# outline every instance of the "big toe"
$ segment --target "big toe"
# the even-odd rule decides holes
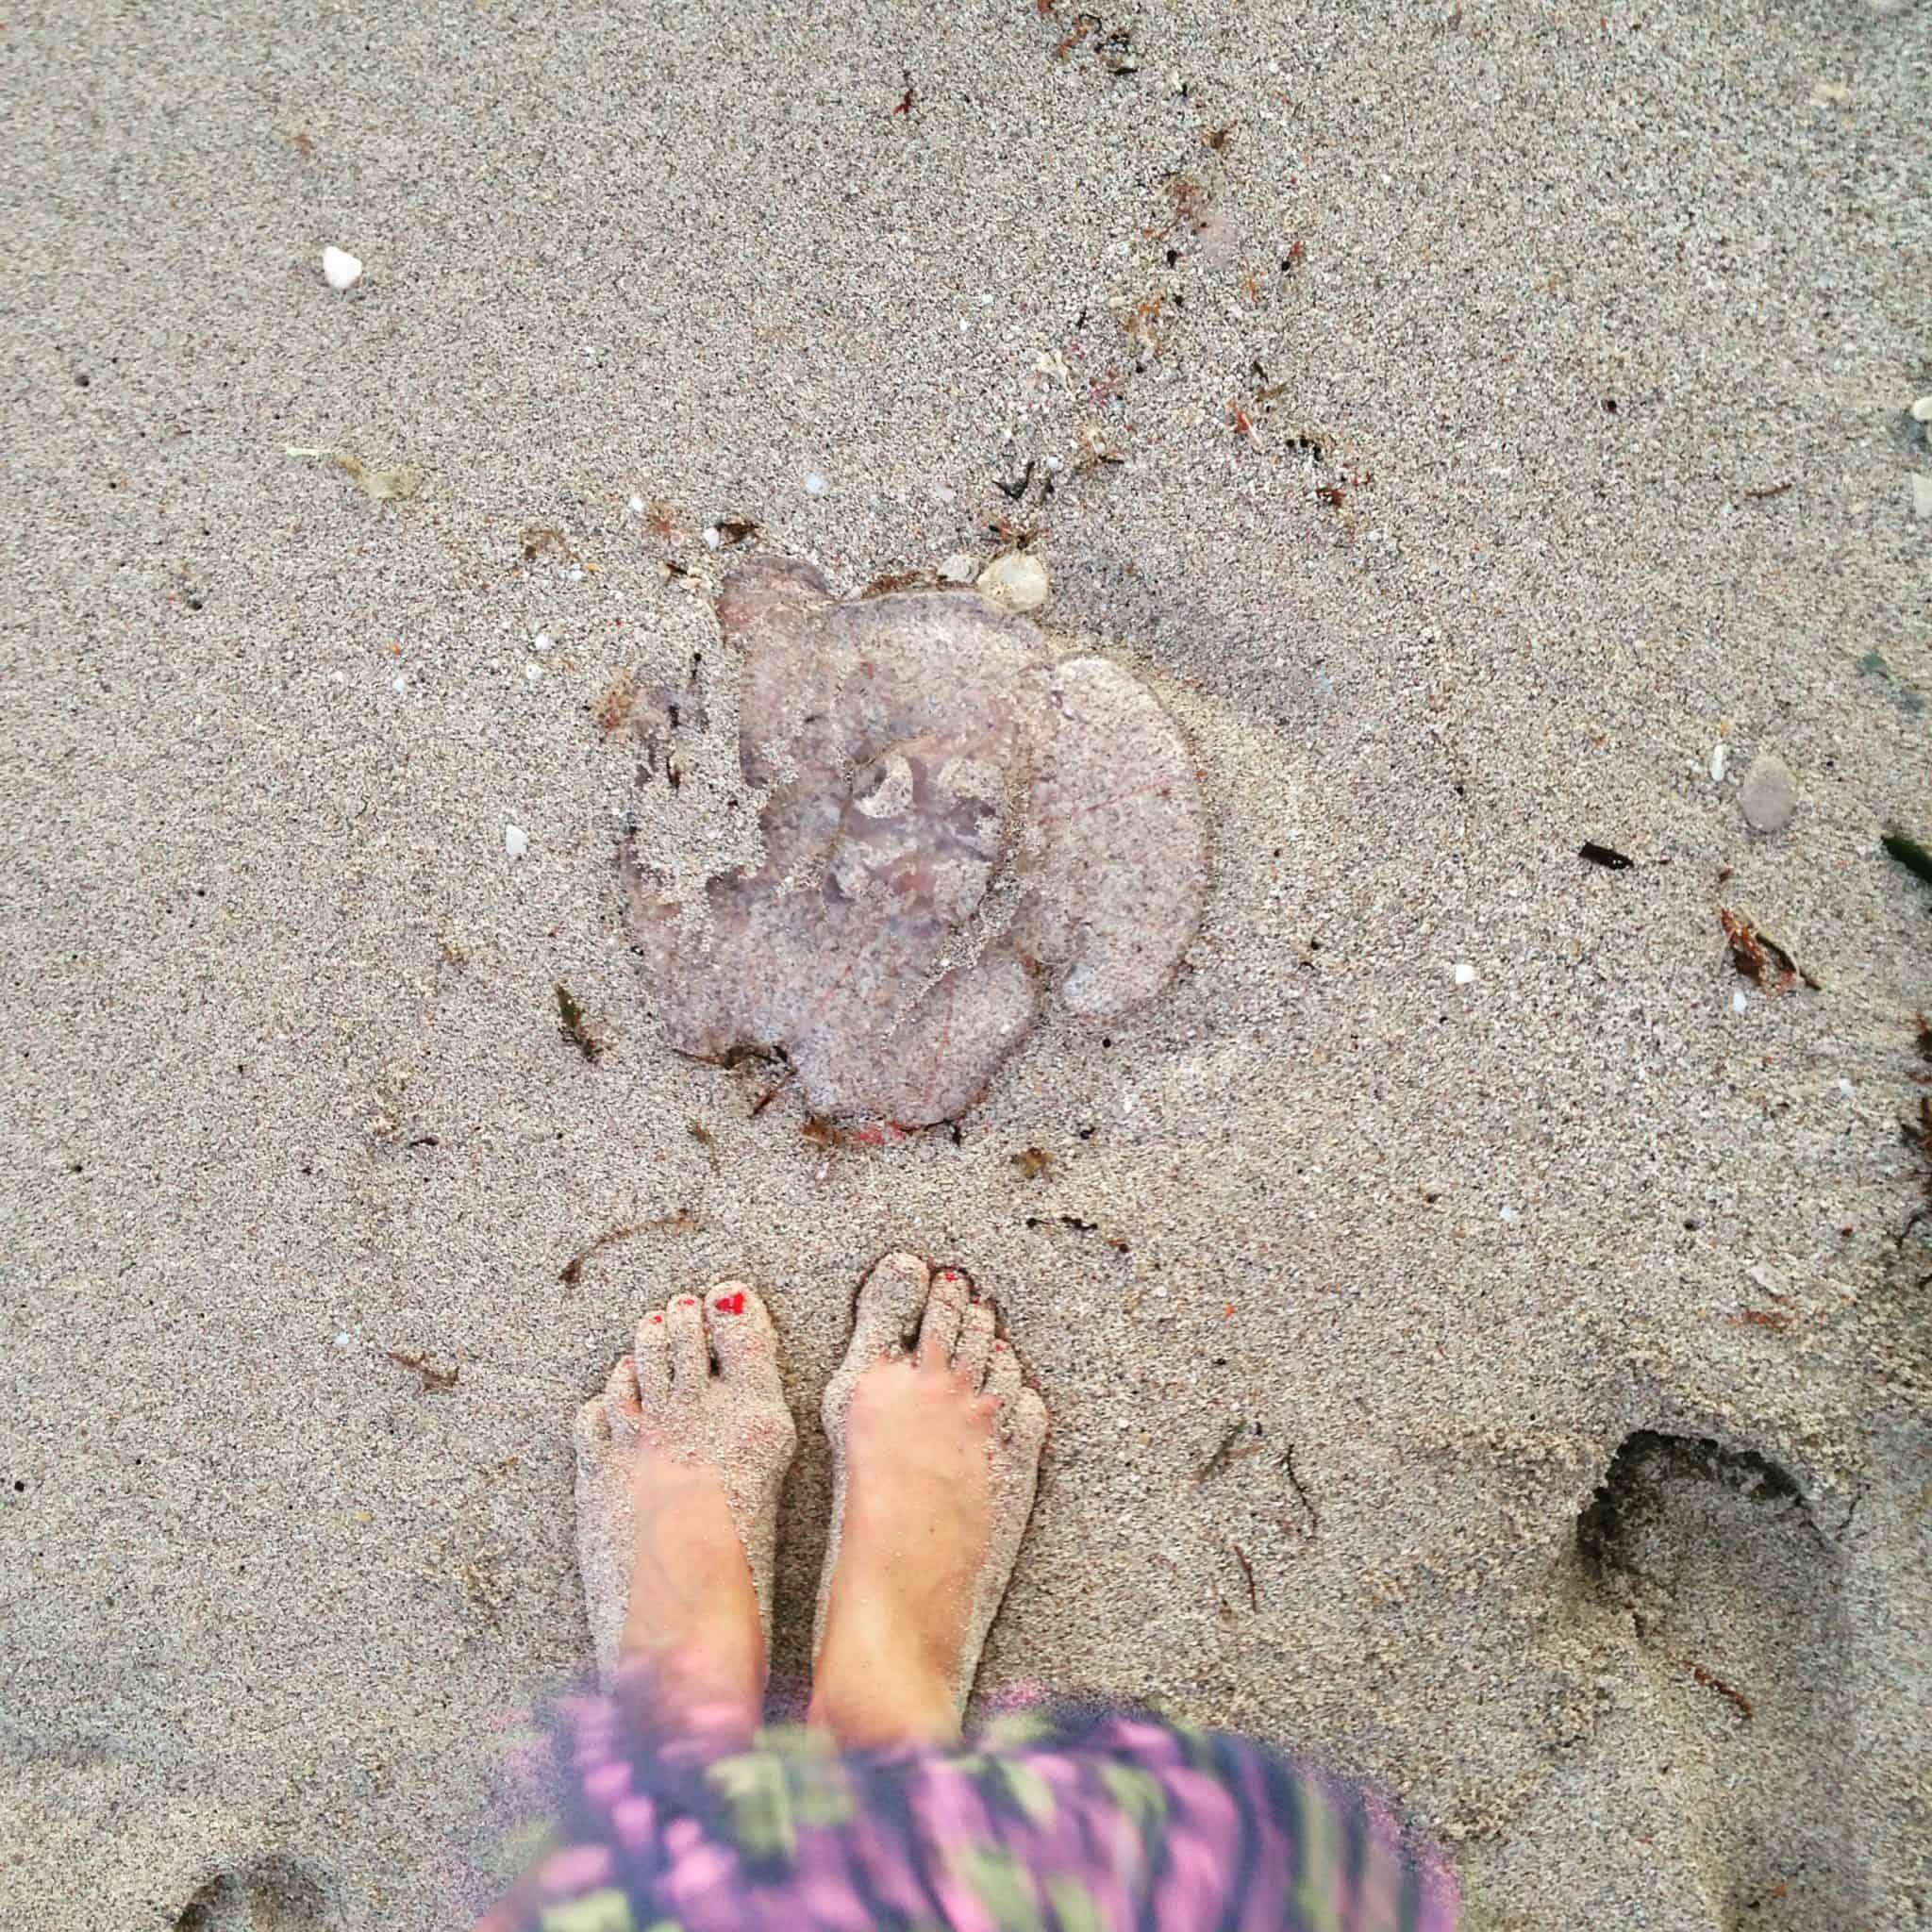
[[[871,1270],[858,1292],[852,1354],[865,1361],[891,1354],[909,1345],[916,1334],[926,1301],[930,1274],[926,1263],[917,1256],[902,1252],[888,1255]]]
[[[920,1328],[919,1354],[925,1366],[949,1367],[962,1330],[968,1307],[970,1284],[965,1274],[949,1267],[932,1274]]]
[[[708,1328],[723,1377],[761,1394],[776,1396],[781,1391],[775,1332],[767,1308],[754,1289],[743,1282],[728,1281],[714,1286],[708,1294]]]

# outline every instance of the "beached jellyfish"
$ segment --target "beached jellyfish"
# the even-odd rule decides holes
[[[1039,630],[968,590],[907,591],[842,603],[812,568],[762,557],[744,563],[724,583],[717,608],[724,638],[742,654],[739,751],[744,781],[764,791],[761,863],[709,882],[701,910],[667,898],[633,834],[622,855],[645,980],[673,1046],[721,1062],[745,1051],[784,1056],[815,1114],[929,1124],[959,1116],[1054,996],[1091,1019],[1123,1012],[1165,987],[1198,922],[1206,883],[1205,834],[1190,756],[1177,728],[1146,689],[1104,658],[1055,660]]]

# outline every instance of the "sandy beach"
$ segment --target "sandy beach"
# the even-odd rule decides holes
[[[1170,4],[1081,15],[1065,0],[825,6],[223,8],[222,18],[82,0],[6,20],[4,639],[7,1031],[0,1397],[0,1926],[53,1932],[343,1932],[441,1924],[502,1716],[589,1661],[572,1524],[570,1423],[650,1300],[735,1276],[768,1297],[802,1442],[780,1518],[776,1689],[798,1707],[831,1478],[816,1414],[863,1271],[891,1247],[954,1261],[994,1292],[1053,1416],[1039,1502],[979,1683],[1154,1700],[1374,1777],[1450,1850],[1479,1932],[1788,1932],[1921,1926],[1932,1908],[1928,1198],[1932,891],[1880,848],[1893,827],[1931,843],[1932,385],[1932,5]],[[616,851],[626,829],[689,883],[749,858],[718,588],[752,554],[808,562],[839,593],[1022,549],[1046,566],[1048,647],[1107,657],[1155,692],[1191,750],[1211,852],[1205,912],[1166,992],[1102,1024],[1053,1004],[958,1123],[900,1137],[814,1126],[797,1092],[671,1052],[634,957]],[[691,683],[717,713],[671,787],[607,721],[613,692]],[[347,291],[324,278],[325,245],[362,263]]]

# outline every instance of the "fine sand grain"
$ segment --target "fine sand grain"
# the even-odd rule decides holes
[[[1927,433],[1910,405],[1932,391],[1932,7],[1141,2],[1092,25],[1069,5],[225,7],[215,15],[77,0],[8,12],[0,563],[8,1016],[0,1371],[0,1925],[67,1932],[427,1925],[506,1710],[587,1661],[568,1424],[646,1307],[733,1278],[768,1298],[793,1414],[809,1418],[845,1346],[855,1284],[889,1250],[951,1257],[995,1296],[1054,1418],[1037,1508],[979,1678],[1155,1700],[1376,1775],[1457,1859],[1478,1927],[1672,1931],[1913,1926],[1926,1911],[1927,1248],[1915,1011],[1932,1008],[1932,897],[1877,841],[1928,824]],[[757,857],[714,589],[752,551],[808,562],[846,596],[889,576],[963,582],[1024,533],[1053,583],[1039,623],[1058,658],[1100,655],[1145,685],[1190,742],[1213,857],[1202,924],[1162,997],[1099,1024],[1052,1002],[954,1135],[824,1128],[769,1071],[678,1058],[640,990],[615,856],[633,826],[691,881]],[[807,1428],[779,1519],[775,1682],[799,1707],[830,1490],[824,1439]],[[657,687],[702,699],[675,788],[610,722]],[[1776,830],[1747,825],[1739,789],[1761,753],[1791,777]],[[346,291],[324,278],[325,245],[364,265]]]

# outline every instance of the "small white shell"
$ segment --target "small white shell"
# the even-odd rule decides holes
[[[324,248],[322,258],[323,273],[330,287],[340,291],[346,291],[358,282],[363,273],[363,265],[360,259],[342,249],[330,245]]]
[[[979,576],[975,587],[988,600],[1009,611],[1024,612],[1039,608],[1047,600],[1050,586],[1046,568],[1038,558],[1024,552],[1011,552],[995,558]]]
[[[517,825],[508,825],[504,833],[504,844],[507,855],[512,859],[521,858],[528,850],[529,840],[526,831]]]
[[[1454,983],[1458,986],[1467,986],[1474,983],[1477,977],[1477,970],[1474,965],[1467,962],[1462,962],[1456,965],[1454,971]]]

